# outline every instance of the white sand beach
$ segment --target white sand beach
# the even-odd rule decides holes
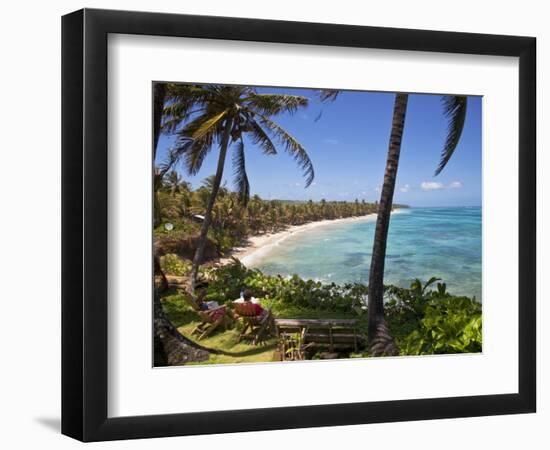
[[[270,252],[273,247],[278,245],[287,238],[296,234],[316,228],[326,226],[358,221],[375,221],[377,214],[374,213],[363,216],[311,222],[302,225],[290,226],[279,232],[253,236],[247,238],[244,246],[234,248],[228,258],[224,258],[219,261],[221,265],[228,263],[233,258],[239,259],[243,264],[248,265],[255,259],[265,255]]]

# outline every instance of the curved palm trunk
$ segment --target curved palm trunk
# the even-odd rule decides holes
[[[368,309],[368,333],[370,353],[375,356],[386,354],[397,354],[397,349],[390,335],[384,320],[383,289],[383,281],[388,231],[398,166],[408,98],[408,94],[396,94],[394,106],[393,118],[383,185],[378,210],[369,278]]]
[[[161,302],[158,293],[155,288],[154,295],[153,326],[154,334],[154,366],[174,365],[181,364],[192,361],[203,361],[209,358],[209,352],[200,346],[182,336],[164,314]],[[154,96],[153,103],[153,161],[155,160],[157,147],[159,138],[163,104],[164,105],[166,90],[165,84],[161,83],[154,84],[153,92]],[[157,201],[157,193],[162,175],[154,173],[153,183],[155,206],[154,204],[155,222],[157,213],[159,213]],[[161,289],[165,289],[167,286],[166,278],[162,270],[157,256],[154,254],[154,274],[159,273],[163,281]]]
[[[208,233],[212,218],[212,212],[222,179],[225,162],[232,124],[230,120],[225,124],[225,129],[220,146],[220,151],[218,161],[217,170],[214,179],[212,188],[204,218],[201,228],[198,245],[194,255],[190,277],[190,289],[193,294],[198,276],[198,270],[202,261]]]
[[[155,359],[155,366],[179,365],[189,362],[203,361],[209,359],[209,351],[181,335],[178,331],[166,317],[163,310],[158,294],[155,291],[154,298],[154,337]]]
[[[166,96],[166,83],[154,83],[153,88],[153,165],[156,158],[156,152],[160,135],[163,109]],[[154,188],[153,197],[154,201],[153,210],[154,214],[153,221],[154,228],[158,227],[161,221],[160,212],[160,206],[158,196],[158,191],[162,183],[162,175],[155,173],[153,175],[153,184]]]
[[[155,83],[153,87],[153,160],[155,159],[158,142],[160,135],[161,126],[162,120],[162,115],[166,94],[166,83]]]
[[[162,184],[163,173],[155,171],[153,175],[153,200],[154,204],[153,205],[153,228],[157,228],[161,223],[162,217],[161,219],[160,203],[158,193]]]

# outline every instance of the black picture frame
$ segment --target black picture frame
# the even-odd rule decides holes
[[[62,433],[83,441],[92,441],[342,425],[536,412],[536,66],[536,38],[528,37],[447,32],[232,18],[84,9],[62,17]],[[107,37],[109,33],[199,38],[454,53],[519,57],[519,289],[518,293],[519,321],[519,393],[475,396],[274,408],[109,418],[107,414],[108,385],[107,378],[107,266]]]

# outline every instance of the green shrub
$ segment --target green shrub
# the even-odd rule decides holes
[[[410,355],[440,354],[447,353],[465,353],[482,352],[482,327],[481,306],[468,298],[453,298],[449,297],[431,302],[427,307],[424,317],[420,321],[420,327],[405,338],[402,345],[402,353]]]
[[[179,239],[185,239],[200,232],[200,225],[191,221],[181,218],[165,218],[158,227],[154,229],[154,237],[168,236],[174,240]],[[172,224],[173,229],[167,230],[164,226],[169,223]]]
[[[437,283],[436,289],[427,290],[432,285],[440,279],[433,278],[423,285],[417,278],[411,285],[410,289],[398,288],[393,286],[387,287],[386,294],[389,299],[386,309],[386,313],[390,327],[394,333],[402,354],[415,355],[481,352],[482,348],[482,311],[481,304],[472,299],[450,295],[447,291],[445,283]]]
[[[209,281],[207,293],[207,299],[217,301],[222,304],[234,300],[239,297],[241,291],[246,287],[245,282],[248,275],[254,271],[248,269],[236,259],[233,259],[232,263],[215,269],[208,269],[204,271]]]
[[[328,310],[346,313],[362,313],[367,292],[367,286],[360,284],[347,284],[343,285],[325,284],[311,280],[304,280],[296,275],[289,278],[278,276],[265,275],[261,271],[247,268],[235,259],[231,264],[209,271],[210,282],[207,297],[222,303],[238,298],[241,291],[247,288],[252,290],[255,296],[266,298],[273,301],[308,309]]]
[[[436,278],[432,278],[424,284],[416,278],[408,289],[389,285],[385,287],[385,312],[388,325],[403,355],[422,355],[426,354],[480,352],[482,348],[482,333],[481,304],[469,298],[453,296],[446,291],[446,285]],[[256,269],[248,269],[235,259],[232,263],[223,267],[207,270],[209,281],[207,299],[224,303],[238,298],[241,291],[247,288],[251,289],[256,297],[260,297],[270,306],[276,305],[280,308],[299,311],[319,311],[320,315],[327,311],[346,315],[355,314],[360,320],[360,329],[366,329],[367,314],[366,307],[368,287],[358,283],[350,283],[342,285],[320,283],[313,280],[305,280],[296,275],[289,278],[267,275]]]
[[[160,257],[160,264],[165,274],[179,276],[184,276],[190,273],[191,267],[191,263],[181,258],[175,254],[170,253]]]

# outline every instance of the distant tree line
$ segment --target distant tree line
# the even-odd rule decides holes
[[[214,242],[221,254],[239,244],[241,240],[247,236],[280,231],[288,226],[304,224],[315,221],[365,216],[377,212],[378,204],[358,199],[354,201],[332,201],[324,199],[313,201],[265,200],[256,195],[251,196],[249,201],[244,205],[240,200],[239,193],[232,191],[224,185],[219,188],[212,211],[212,219],[208,237]],[[160,220],[156,235],[169,234],[176,236],[190,236],[199,232],[201,222],[211,196],[213,177],[206,178],[200,187],[195,189],[174,170],[166,174],[158,191],[157,213]],[[165,228],[165,223],[172,223],[173,229],[167,232]]]

